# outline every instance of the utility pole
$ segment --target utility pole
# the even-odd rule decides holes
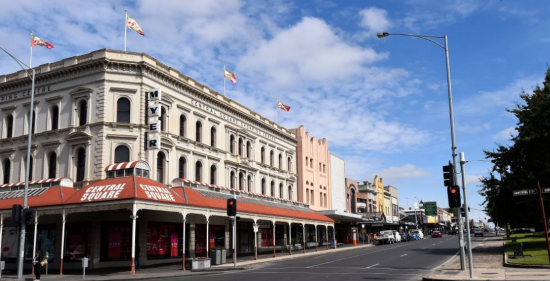
[[[467,196],[466,188],[465,171],[465,165],[464,165],[466,162],[464,152],[460,152],[460,160],[462,180],[463,195],[464,199],[464,203],[463,207],[465,212],[465,218],[467,222],[470,220],[469,219],[468,211]],[[469,274],[470,278],[474,278],[473,267],[473,260],[471,243],[470,230],[469,223],[468,223],[466,225],[467,244],[468,250],[469,270]]]

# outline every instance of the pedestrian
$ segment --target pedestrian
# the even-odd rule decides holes
[[[44,260],[43,259],[40,252],[41,251],[37,251],[33,259],[33,264],[35,276],[35,281],[40,281],[42,267],[48,262]]]
[[[140,255],[140,247],[136,242],[135,255],[135,268],[139,271],[141,270]]]

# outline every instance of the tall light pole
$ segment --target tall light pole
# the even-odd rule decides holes
[[[452,151],[453,168],[455,169],[453,177],[457,174],[456,169],[457,165],[456,158],[457,157],[456,150],[457,149],[455,140],[454,121],[451,84],[450,68],[449,57],[448,40],[447,35],[442,36],[426,35],[412,34],[396,33],[380,32],[382,33],[377,33],[377,37],[381,39],[390,36],[407,36],[420,38],[431,42],[435,44],[444,49],[445,53],[446,62],[448,97],[449,106],[450,126],[451,131]],[[465,270],[465,262],[464,247],[462,225],[461,211],[459,206],[457,211],[458,215],[459,227],[459,245],[461,266],[461,270]],[[444,44],[440,43],[433,39],[443,39]]]
[[[1,47],[0,48],[1,50],[10,56],[13,60],[17,62],[22,69],[26,71],[29,77],[31,77],[31,95],[28,131],[27,157],[25,180],[24,195],[23,210],[28,209],[28,187],[30,171],[29,172],[30,164],[30,153],[32,136],[34,132],[33,128],[34,98],[35,76],[35,70],[31,68],[18,59],[10,53]],[[18,280],[23,280],[23,272],[24,252],[26,229],[26,222],[21,222],[20,241],[18,261],[18,268],[17,272],[18,276]]]

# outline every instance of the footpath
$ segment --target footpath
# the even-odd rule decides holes
[[[501,235],[496,237],[489,237],[472,249],[474,272],[474,278],[470,279],[469,276],[468,258],[466,256],[466,270],[460,271],[460,257],[458,256],[448,262],[432,272],[432,273],[423,277],[423,280],[428,280],[433,281],[438,280],[521,280],[525,281],[530,280],[550,280],[550,268],[519,268],[504,266],[504,251],[503,247],[504,239]]]
[[[287,252],[277,252],[276,257],[272,257],[273,252],[261,253],[256,261],[253,256],[237,257],[237,269],[231,262],[231,258],[228,259],[226,264],[214,266],[210,268],[202,270],[187,270],[183,271],[180,263],[170,265],[152,266],[143,268],[135,274],[131,274],[127,269],[118,268],[112,269],[97,269],[87,270],[85,280],[90,281],[95,280],[99,281],[108,280],[140,280],[147,279],[147,280],[156,279],[189,276],[222,274],[226,272],[237,270],[246,270],[258,266],[262,263],[267,264],[273,262],[318,255],[363,248],[372,247],[372,244],[365,245],[359,244],[355,248],[350,245],[335,249],[327,249],[324,247],[319,247],[317,252],[314,248],[308,249],[305,254],[300,250],[294,250],[290,256]],[[82,271],[65,271],[64,275],[59,275],[58,270],[50,270],[49,275],[45,275],[44,270],[40,280],[54,280],[58,281],[83,280]],[[9,274],[2,274],[1,280],[17,280],[15,272],[9,272]],[[29,272],[25,272],[24,277],[26,281],[30,281],[34,280],[34,276]]]

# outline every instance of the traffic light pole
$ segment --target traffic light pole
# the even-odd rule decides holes
[[[237,217],[236,214],[233,218],[233,252],[234,264],[234,268],[238,267],[237,266],[237,257],[236,250],[237,252],[236,241],[236,223]],[[236,190],[234,190],[234,194],[233,198],[236,199]]]
[[[469,270],[469,274],[470,278],[474,278],[473,260],[472,251],[470,231],[469,222],[468,208],[467,199],[466,187],[465,172],[465,165],[464,165],[466,162],[464,152],[460,152],[460,161],[462,178],[462,182],[464,202],[464,208],[466,224],[466,230],[467,242],[468,252]]]

